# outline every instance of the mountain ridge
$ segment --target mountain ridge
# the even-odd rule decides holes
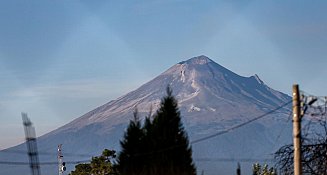
[[[140,105],[145,98],[155,94],[154,92],[148,94],[144,93],[140,93],[140,89],[148,88],[147,85],[155,83],[158,79],[160,81],[159,86],[162,86],[157,94],[160,93],[155,100],[148,101],[146,107],[150,103],[154,107],[153,110],[156,110],[160,102],[161,98],[164,94],[166,86],[170,85],[177,96],[178,103],[183,103],[199,94],[199,90],[197,86],[198,82],[194,81],[195,76],[200,75],[192,70],[193,69],[202,69],[206,68],[210,71],[206,73],[214,79],[223,80],[219,83],[231,84],[236,82],[229,82],[230,79],[242,81],[236,83],[240,84],[244,83],[244,80],[249,81],[253,83],[258,83],[262,85],[270,91],[273,90],[265,85],[261,79],[256,75],[248,77],[244,77],[240,76],[220,65],[216,63],[207,57],[203,55],[191,58],[185,61],[180,62],[171,67],[155,78],[146,83],[135,90],[130,92],[95,109],[85,114],[78,119],[74,120],[69,123],[73,123],[84,118],[88,116],[93,116],[87,120],[91,121],[89,124],[96,122],[101,122],[106,120],[106,116],[102,116],[92,115],[92,114],[101,112],[106,111],[106,109],[110,108],[111,115],[124,111],[128,112],[137,106],[139,107],[143,105]],[[182,82],[185,86],[186,83],[191,84],[190,86],[186,85],[191,92],[192,93],[184,93],[180,94],[175,92],[178,88],[174,88],[174,81],[180,83]],[[129,105],[123,109],[119,108],[116,104],[121,100],[126,103],[129,103]],[[165,76],[173,77],[172,81],[162,85],[161,80],[168,78]],[[142,94],[142,96],[131,102],[130,96],[135,96],[135,94]],[[138,109],[141,112],[145,112],[150,110],[150,107],[146,108],[142,107],[144,108]],[[219,97],[215,94],[212,95],[223,100],[231,98],[231,97]],[[281,96],[286,94],[281,94],[271,91],[276,95]],[[232,86],[228,84],[228,90],[232,91]],[[206,86],[202,87],[202,91],[206,89]],[[187,77],[189,81],[185,82]],[[112,108],[115,104],[117,107]],[[187,70],[189,66],[191,70]],[[244,93],[248,94],[247,92]]]

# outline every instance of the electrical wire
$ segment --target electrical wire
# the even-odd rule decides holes
[[[237,159],[233,158],[195,158],[194,160],[198,161],[207,162],[252,162],[250,163],[255,162],[274,162],[274,159],[262,159],[246,158],[241,158]]]
[[[4,161],[0,161],[0,164],[9,165],[30,165],[30,163],[26,162],[16,162]],[[67,164],[77,164],[90,162],[90,160],[80,160],[78,161],[70,161],[64,162]],[[56,165],[59,163],[57,162],[40,162],[39,165]]]
[[[27,151],[21,150],[0,150],[0,153],[7,153],[22,154],[26,154]],[[68,153],[64,153],[65,155],[65,157],[71,156],[72,157],[91,157],[95,155],[87,154],[80,154]],[[45,152],[38,152],[39,155],[57,155],[57,153]]]
[[[212,138],[221,135],[225,134],[231,131],[242,127],[257,120],[262,118],[277,111],[278,110],[286,106],[292,102],[292,100],[288,102],[287,102],[280,106],[266,113],[249,120],[245,122],[232,127],[222,131],[216,133],[205,137],[194,140],[189,143],[193,144],[198,143]]]
[[[280,131],[275,140],[273,145],[274,151],[275,149],[277,144],[284,131],[286,128],[287,127],[282,127],[280,130]],[[290,114],[289,112],[288,117],[286,123],[290,122],[292,117],[292,113],[294,112],[290,111]],[[275,153],[272,153],[269,155],[273,155]]]

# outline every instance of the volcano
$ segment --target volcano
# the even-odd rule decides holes
[[[161,98],[165,96],[167,86],[171,87],[173,94],[178,101],[183,123],[191,141],[197,140],[231,128],[264,114],[290,101],[291,97],[269,87],[256,75],[245,77],[236,74],[211,60],[205,56],[198,56],[178,63],[150,81],[136,89],[91,111],[67,124],[53,131],[38,138],[38,145],[40,153],[40,162],[56,162],[56,150],[58,144],[63,144],[63,154],[66,161],[72,161],[88,159],[92,156],[82,158],[82,154],[98,156],[104,148],[120,150],[119,142],[122,138],[128,123],[132,118],[134,109],[137,108],[141,116],[146,116],[158,108]],[[230,174],[236,171],[237,163],[240,162],[244,173],[250,174],[252,164],[256,161],[270,163],[274,152],[282,145],[290,142],[292,137],[291,123],[288,119],[290,105],[244,126],[221,135],[192,144],[193,156],[198,172],[203,171],[207,174]],[[26,146],[21,144],[0,153],[0,161],[28,161],[27,156],[18,154],[13,157],[9,150],[26,150]],[[3,165],[0,169],[0,174],[15,174],[29,171],[27,166],[11,166]],[[41,165],[41,172],[51,175],[57,174],[57,165]],[[72,170],[75,165],[70,165],[67,170]]]

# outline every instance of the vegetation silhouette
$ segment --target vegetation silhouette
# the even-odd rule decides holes
[[[110,150],[106,149],[102,152],[102,155],[97,157],[92,157],[91,163],[89,163],[79,164],[75,166],[75,170],[70,173],[69,175],[91,175],[89,174],[96,175],[116,175],[118,174],[116,170],[115,171],[114,162],[113,164],[115,157],[116,159],[116,153],[114,150]]]
[[[173,95],[170,87],[167,87],[167,95],[161,100],[160,107],[153,116],[150,115],[145,118],[143,126],[142,126],[138,117],[137,110],[134,113],[134,118],[130,122],[126,131],[123,139],[121,142],[121,151],[119,154],[117,167],[120,174],[125,175],[196,175],[196,169],[192,157],[192,150],[190,146],[187,134],[181,122],[181,115],[179,110],[177,101]]]

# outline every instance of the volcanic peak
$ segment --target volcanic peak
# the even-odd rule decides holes
[[[189,59],[185,61],[180,62],[179,64],[186,64],[184,63],[189,64],[194,64],[201,65],[206,64],[212,62],[214,62],[206,56],[204,55],[199,55],[201,56],[194,57]]]

